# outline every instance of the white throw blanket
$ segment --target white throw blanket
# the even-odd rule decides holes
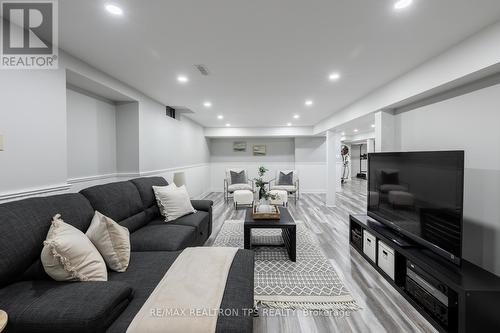
[[[127,333],[165,333],[169,332],[198,333],[215,333],[220,305],[222,300],[229,271],[238,248],[220,247],[197,247],[185,249],[177,258],[133,320],[127,329]]]

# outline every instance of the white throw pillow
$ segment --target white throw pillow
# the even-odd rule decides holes
[[[174,184],[176,183],[172,183],[167,186],[153,186],[153,189],[157,203],[160,213],[162,216],[166,217],[167,215],[165,206],[160,198],[161,198],[161,193],[164,193],[168,191],[173,191],[177,189],[178,187]]]
[[[41,255],[41,261],[47,274],[57,281],[107,281],[107,271],[105,262],[95,247],[85,234],[76,228],[64,222],[59,214],[53,217],[52,224],[48,232]]]
[[[165,217],[165,221],[169,222],[177,219],[188,214],[196,212],[191,203],[189,195],[185,186],[177,187],[173,184],[161,187],[153,186],[154,193],[157,200],[160,211],[161,214]]]
[[[87,236],[95,246],[102,256],[104,260],[110,269],[119,272],[125,272],[128,266],[130,259],[130,240],[129,231],[127,228],[120,225],[110,218],[96,211],[91,223],[86,233]]]

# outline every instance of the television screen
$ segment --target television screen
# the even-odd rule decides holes
[[[460,264],[461,250],[463,207],[463,193],[464,151],[441,151],[439,152],[419,152],[377,153],[369,154],[368,167],[368,215],[400,232],[457,264]]]

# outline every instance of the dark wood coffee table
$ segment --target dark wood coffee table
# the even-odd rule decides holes
[[[292,217],[286,208],[280,207],[281,220],[254,220],[252,217],[252,208],[247,209],[244,224],[244,249],[252,249],[252,247],[261,246],[284,246],[287,250],[290,260],[294,262],[296,261],[296,224]],[[255,244],[252,244],[251,239],[251,230],[260,228],[265,229],[265,228],[272,229],[281,229],[281,232],[284,243],[283,245]]]

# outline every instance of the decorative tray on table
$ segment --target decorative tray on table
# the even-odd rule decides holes
[[[280,211],[276,205],[256,205],[254,204],[252,208],[252,218],[255,220],[279,220],[280,218]]]

